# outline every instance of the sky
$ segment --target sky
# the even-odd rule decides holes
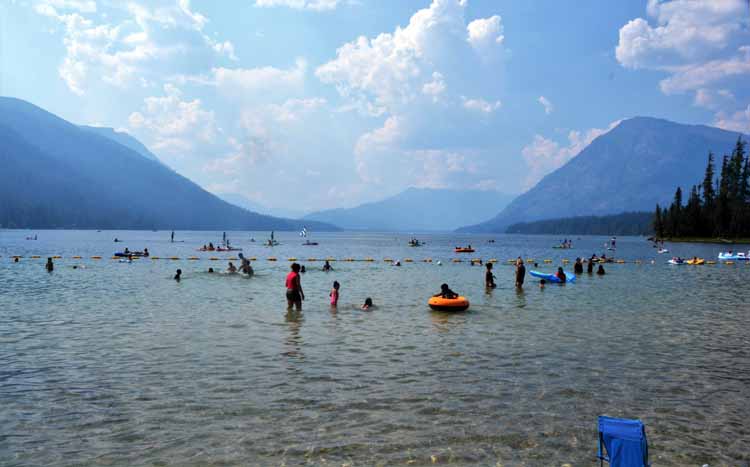
[[[352,206],[392,195],[410,187],[495,190],[512,194],[527,190],[621,120],[636,116],[651,116],[750,133],[750,7],[747,0],[597,1],[417,0],[0,0],[0,95],[22,98],[75,123],[112,127],[133,134],[169,166],[213,193],[236,193],[270,208],[300,211]]]

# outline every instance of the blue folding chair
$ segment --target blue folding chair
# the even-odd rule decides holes
[[[598,416],[598,423],[599,440],[598,453],[601,467],[604,461],[608,462],[611,467],[649,467],[648,458],[648,443],[643,423],[639,420],[632,420],[615,418],[603,416]],[[606,449],[606,454],[603,453],[602,446]]]

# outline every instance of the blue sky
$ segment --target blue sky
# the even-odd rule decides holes
[[[270,207],[305,211],[353,205],[394,194],[409,186],[484,189],[514,193],[523,192],[622,119],[641,114],[750,132],[750,33],[746,0],[599,1],[401,0],[239,0],[223,2],[191,0],[7,0],[0,5],[0,94],[26,99],[76,123],[109,126],[130,132],[153,150],[164,162],[214,193],[237,193]]]

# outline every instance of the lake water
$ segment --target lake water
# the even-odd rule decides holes
[[[601,254],[606,237],[574,238],[574,250],[554,250],[558,237],[535,236],[421,235],[427,246],[408,248],[408,235],[351,233],[314,234],[320,246],[304,246],[296,233],[276,234],[282,245],[272,248],[259,245],[267,234],[230,232],[230,237],[254,262],[255,278],[207,274],[208,266],[224,270],[227,253],[200,253],[195,249],[222,236],[214,232],[176,232],[181,243],[169,243],[169,232],[0,231],[0,465],[563,465],[593,465],[596,453],[596,417],[601,414],[642,419],[646,425],[653,465],[746,465],[750,460],[750,314],[748,265],[671,266],[642,238],[618,238],[617,256],[628,264],[607,264],[605,277],[583,275],[575,283],[541,289],[530,276],[522,293],[514,288],[513,268],[504,262],[519,255],[539,261],[541,270],[550,271],[564,258]],[[307,297],[300,315],[285,313],[284,280],[290,257],[298,257],[308,270],[301,279]],[[450,314],[429,311],[425,302],[443,281],[472,301],[468,313]],[[498,288],[487,294],[483,285],[484,268],[450,261],[453,257],[496,259]],[[108,259],[115,250],[126,246],[133,250],[146,247],[161,260],[143,259],[127,264]],[[720,245],[667,245],[675,255],[716,258]],[[333,272],[321,272],[322,263],[304,260],[330,256],[339,259],[373,257],[377,262],[333,262]],[[334,279],[342,284],[338,312],[330,311],[328,294]],[[453,254],[453,246],[471,243],[478,252],[462,256]],[[44,257],[61,254],[51,275],[44,271]],[[368,295],[379,307],[370,313],[358,309]],[[401,268],[384,263],[383,258],[402,259]],[[184,273],[180,284],[171,279],[178,266]],[[25,256],[15,264],[11,255]]]

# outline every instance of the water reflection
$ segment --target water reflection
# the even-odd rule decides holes
[[[281,354],[289,358],[297,360],[301,362],[304,361],[304,355],[302,351],[303,339],[300,331],[304,322],[304,316],[301,311],[288,310],[285,315],[285,321],[287,325],[288,334],[285,340],[285,351]]]

